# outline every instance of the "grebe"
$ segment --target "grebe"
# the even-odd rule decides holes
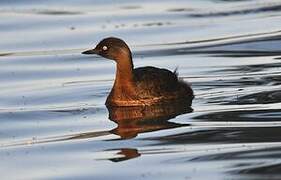
[[[115,81],[110,93],[107,98],[106,103],[107,106],[145,106],[175,102],[180,101],[188,102],[190,107],[194,98],[193,91],[189,85],[178,77],[177,72],[172,72],[168,70],[149,66],[137,68],[134,68],[133,64],[131,51],[126,43],[121,39],[113,37],[103,39],[94,49],[92,49],[82,52],[82,54],[96,54],[108,59],[114,60],[116,62],[117,66]]]

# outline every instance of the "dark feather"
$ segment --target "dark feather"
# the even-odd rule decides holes
[[[179,80],[178,75],[177,77],[177,72],[172,72],[166,69],[162,69],[148,66],[149,67],[143,67],[134,69],[133,73],[134,75],[134,80],[136,84],[137,90],[139,97],[144,98],[149,98],[165,96],[167,98],[179,98],[179,97],[183,98],[186,96],[193,96],[193,94],[191,88],[183,81]]]

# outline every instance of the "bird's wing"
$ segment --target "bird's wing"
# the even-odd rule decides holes
[[[140,67],[142,68],[137,68],[133,70],[134,76],[134,80],[136,84],[138,92],[139,93],[146,97],[154,96],[158,96],[165,95],[165,93],[170,93],[176,90],[178,87],[177,88],[178,80],[177,74],[175,71],[174,73],[166,69],[162,69],[153,67]]]

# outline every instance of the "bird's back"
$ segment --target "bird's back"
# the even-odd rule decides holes
[[[134,69],[133,71],[134,77],[134,81],[136,85],[136,89],[139,97],[143,99],[147,99],[152,98],[161,97],[161,99],[169,101],[170,100],[175,99],[179,99],[191,101],[193,98],[193,92],[189,85],[183,81],[179,79],[176,72],[172,72],[166,69],[162,69],[148,66],[149,67],[143,67]]]

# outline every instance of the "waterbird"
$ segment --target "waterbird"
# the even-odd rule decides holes
[[[131,51],[129,47],[122,39],[114,37],[109,37],[100,41],[96,46],[97,47],[82,52],[82,54],[96,54],[108,59],[115,61],[117,65],[114,84],[108,96],[105,104],[110,107],[135,106],[148,106],[158,104],[164,104],[178,102],[186,102],[190,106],[191,106],[194,95],[193,91],[189,84],[178,77],[178,74],[176,70],[173,72],[166,69],[149,66],[134,68]]]

